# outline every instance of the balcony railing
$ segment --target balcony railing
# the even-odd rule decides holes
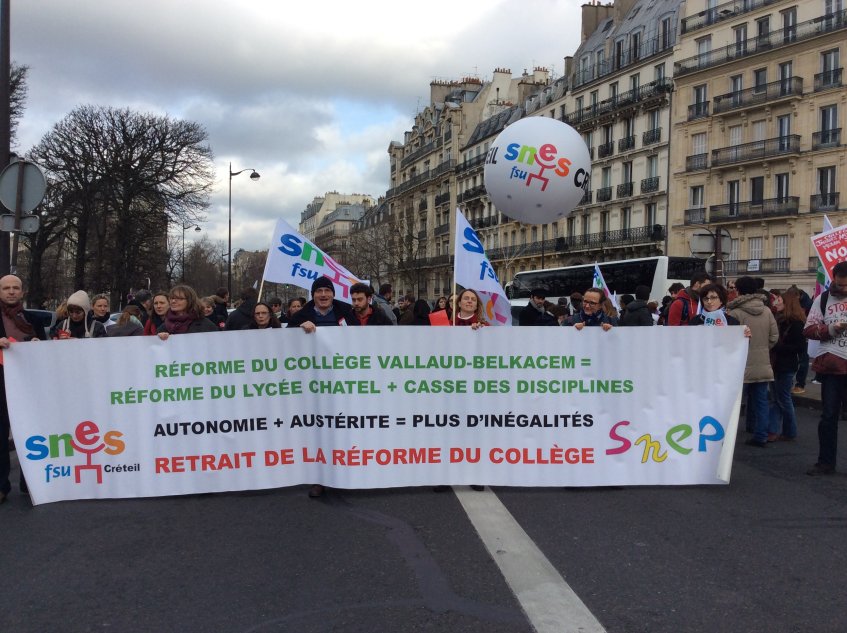
[[[706,210],[703,206],[698,208],[692,208],[684,210],[684,225],[699,224],[706,224]]]
[[[713,101],[714,114],[763,105],[770,105],[774,102],[784,98],[802,97],[803,91],[803,77],[792,77],[787,79],[777,81],[743,90],[716,96]]]
[[[842,83],[842,68],[838,68],[819,73],[814,76],[814,90],[815,92],[831,88],[841,87]]]
[[[840,146],[840,136],[841,128],[836,128],[834,129],[826,130],[813,133],[812,142],[812,149],[815,150],[836,147]]]
[[[761,6],[772,4],[776,0],[734,0],[734,1],[721,4],[683,19],[681,23],[681,32],[684,34],[736,16],[750,11]]]
[[[732,220],[751,220],[777,217],[794,216],[798,214],[799,208],[799,197],[794,196],[781,198],[769,199],[756,202],[741,202],[710,206],[709,221],[714,222]]]
[[[668,79],[660,79],[644,85],[635,90],[629,91],[608,99],[562,116],[561,120],[573,126],[590,123],[599,118],[612,113],[618,109],[634,103],[642,103],[647,100],[652,100],[663,97],[672,89],[672,82]]]
[[[812,38],[824,34],[847,28],[847,9],[838,12],[822,16],[800,23],[794,27],[782,28],[761,36],[757,35],[742,42],[732,43],[722,47],[676,62],[674,75],[676,77],[737,59],[773,49],[777,47]]]
[[[632,196],[633,190],[633,182],[628,182],[617,185],[617,198],[620,198]]]
[[[788,135],[780,137],[722,148],[712,151],[711,163],[713,167],[738,163],[742,162],[799,153],[801,135]]]
[[[658,143],[661,139],[661,128],[657,128],[645,131],[642,136],[642,145],[648,145]]]
[[[743,275],[750,272],[769,274],[776,273],[786,273],[790,272],[790,258],[775,258],[771,259],[723,260],[723,266],[724,274],[732,276]]]
[[[610,201],[612,197],[612,186],[607,187],[599,188],[597,191],[597,201],[598,203]]]
[[[708,154],[703,153],[686,157],[686,171],[694,171],[706,169],[708,164]]]
[[[579,204],[579,205],[583,205],[592,204],[593,198],[593,192],[594,191],[590,190],[585,192]]]
[[[440,206],[438,205],[449,203],[450,199],[450,192],[447,192],[436,195],[434,201],[435,206]]]
[[[619,139],[618,144],[618,151],[623,152],[635,148],[635,135],[631,135],[626,137]]]
[[[432,172],[432,177],[436,177],[441,175],[447,173],[451,172],[456,167],[456,163],[455,159],[450,159],[439,164]]]
[[[486,154],[482,154],[471,159],[464,161],[456,166],[456,172],[459,173],[484,165],[486,156]]]
[[[659,188],[659,176],[642,179],[641,184],[641,192],[644,193],[656,192]]]
[[[495,226],[499,224],[499,218],[496,216],[488,216],[474,219],[469,222],[474,229],[481,229],[490,227]]]
[[[437,236],[443,235],[449,232],[450,226],[449,222],[438,226],[434,230],[432,235]]]
[[[810,201],[810,211],[815,212],[825,211],[829,212],[838,210],[839,206],[839,192],[831,192],[833,193],[819,194],[812,195]]]
[[[433,151],[442,146],[442,138],[437,138],[432,141],[424,145],[403,158],[401,161],[401,168],[405,168],[416,160]]]
[[[664,52],[672,49],[676,42],[676,33],[675,29],[663,35],[643,41],[638,48],[631,48],[625,51],[615,58],[607,60],[598,64],[594,64],[582,69],[577,69],[571,77],[571,83],[575,88],[596,80],[622,69]]]
[[[602,144],[598,146],[598,157],[601,159],[610,156],[614,153],[614,142],[610,140],[610,142]]]
[[[463,193],[457,195],[457,202],[466,201],[473,199],[478,198],[486,193],[485,185],[478,185],[478,186],[471,188],[467,190]]]
[[[605,247],[617,245],[624,245],[641,244],[661,241],[665,239],[665,227],[661,225],[654,225],[650,226],[624,229],[564,237],[555,238],[555,251],[567,251]]]
[[[688,121],[706,117],[709,116],[709,102],[705,101],[703,102],[695,103],[688,106]]]

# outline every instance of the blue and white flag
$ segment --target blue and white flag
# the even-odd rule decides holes
[[[459,209],[456,208],[456,226],[454,260],[454,278],[456,283],[464,288],[471,289],[477,292],[484,303],[486,318],[491,325],[511,325],[511,306],[504,291],[477,235]]]
[[[611,295],[598,264],[595,263],[594,269],[593,282],[593,287],[596,288],[601,289],[605,297],[609,298],[611,301]]]
[[[310,290],[315,279],[322,276],[328,277],[333,283],[335,290],[335,298],[346,303],[351,303],[349,288],[360,280],[313,243],[300,234],[284,220],[280,219],[276,224],[262,279],[273,282],[293,285]]]

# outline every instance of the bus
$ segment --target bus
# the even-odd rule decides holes
[[[599,266],[610,293],[616,293],[619,297],[624,294],[634,294],[636,286],[643,285],[651,288],[650,299],[658,302],[666,295],[671,284],[679,282],[687,287],[694,273],[705,271],[705,260],[692,257],[656,256],[644,258],[603,262]],[[547,290],[548,300],[555,302],[559,297],[568,297],[574,292],[582,293],[593,286],[594,263],[575,266],[519,272],[508,286],[507,293],[510,299],[528,299],[533,288],[541,287]]]

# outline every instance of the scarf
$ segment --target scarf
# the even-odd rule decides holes
[[[26,319],[24,315],[24,309],[21,302],[11,306],[4,303],[2,306],[2,312],[3,316],[11,321],[16,328],[26,335],[30,337],[34,336],[35,332],[33,327]]]
[[[181,315],[177,315],[170,310],[169,309],[165,316],[164,321],[166,331],[170,334],[179,334],[188,333],[190,325],[196,320],[195,316],[189,313],[185,313]]]

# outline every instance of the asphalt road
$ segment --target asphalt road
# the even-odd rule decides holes
[[[516,633],[535,630],[498,563],[482,542],[456,494],[414,488],[365,491],[333,491],[314,501],[300,487],[270,491],[136,500],[62,502],[32,508],[26,497],[15,493],[0,509],[0,597],[0,633],[103,631],[130,632],[459,632]],[[741,432],[730,486],[672,488],[494,489],[496,496],[606,631],[623,633],[746,632],[847,632],[847,474],[815,479],[804,474],[817,455],[816,411],[799,409],[800,441],[774,444],[765,449],[744,446]],[[839,454],[847,456],[846,432],[842,432]]]

